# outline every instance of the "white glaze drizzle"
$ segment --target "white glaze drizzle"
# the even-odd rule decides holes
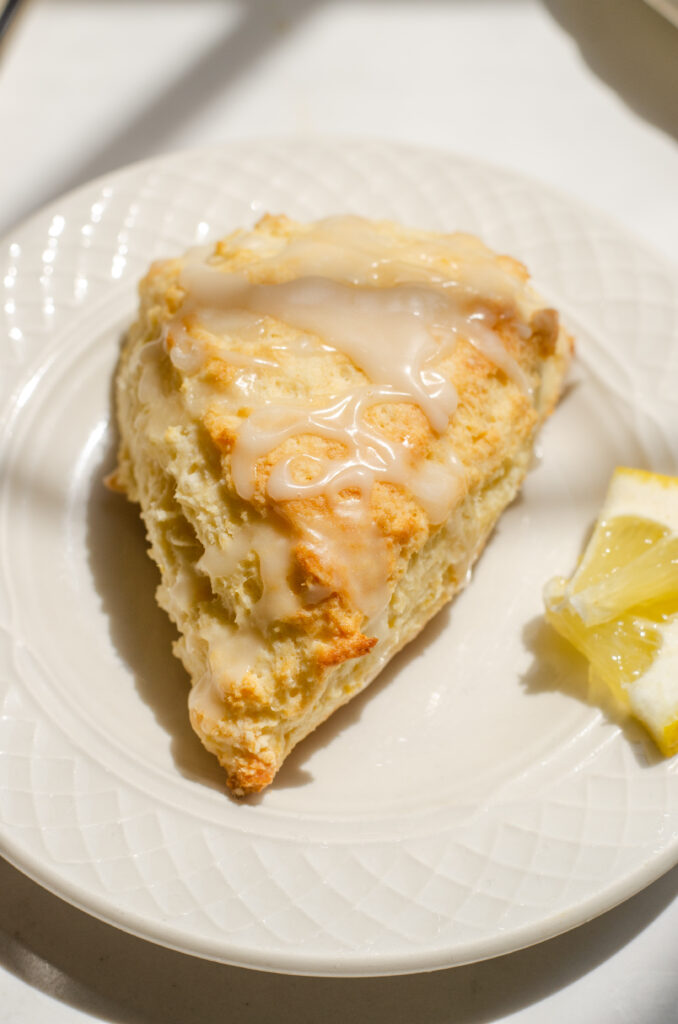
[[[310,411],[289,405],[267,406],[255,409],[244,423],[232,454],[231,471],[236,489],[243,498],[252,498],[254,491],[252,468],[257,460],[291,437],[303,434],[310,434],[341,442],[347,452],[338,458],[322,458],[306,454],[283,456],[274,465],[267,482],[268,495],[276,502],[324,495],[335,508],[344,489],[355,489],[368,496],[374,482],[379,479],[408,487],[425,509],[433,523],[441,523],[459,491],[461,468],[452,457],[445,466],[438,462],[420,462],[417,466],[407,445],[390,439],[365,420],[365,413],[372,405],[411,400],[409,395],[384,388],[364,387],[343,395],[328,405]],[[315,473],[307,480],[309,463],[315,468]]]
[[[259,573],[262,585],[262,594],[254,607],[253,618],[257,625],[264,626],[269,622],[288,618],[298,611],[300,604],[288,582],[290,567],[289,537],[282,523],[278,525],[271,520],[241,526],[233,537],[227,539],[225,547],[214,545],[207,547],[197,566],[199,570],[208,574],[212,578],[227,577],[254,552],[257,556]]]
[[[200,314],[208,325],[215,311],[247,311],[273,317],[323,338],[326,344],[349,357],[371,380],[408,396],[422,408],[436,433],[444,432],[458,400],[453,385],[433,364],[462,335],[526,391],[530,388],[523,372],[493,331],[497,318],[489,309],[477,305],[464,312],[456,295],[428,286],[400,283],[387,287],[350,285],[327,278],[308,276],[277,284],[253,284],[238,274],[226,274],[207,264],[190,264],[182,271],[181,282],[190,297],[191,305],[210,312]]]
[[[289,500],[326,495],[339,528],[330,528],[331,519],[306,530],[303,540],[328,566],[353,562],[340,583],[367,617],[378,617],[388,600],[388,554],[385,542],[371,519],[369,498],[377,479],[406,487],[424,508],[433,524],[443,522],[462,488],[461,468],[450,451],[439,461],[414,461],[409,443],[392,441],[365,417],[369,408],[389,402],[417,404],[435,433],[442,436],[457,405],[456,391],[440,364],[463,336],[529,395],[529,381],[496,332],[499,318],[492,305],[513,311],[520,283],[496,264],[480,242],[466,236],[393,245],[368,222],[352,217],[329,219],[283,247],[282,253],[259,258],[256,269],[276,283],[252,284],[247,277],[192,258],[183,267],[179,281],[187,294],[177,316],[166,327],[164,341],[173,363],[185,375],[195,375],[204,363],[206,349],[185,326],[189,320],[215,335],[253,342],[266,336],[268,317],[307,333],[268,347],[274,356],[294,347],[294,355],[335,349],[361,370],[367,381],[347,392],[327,396],[314,408],[286,401],[273,405],[257,397],[257,375],[279,371],[280,363],[223,347],[219,358],[239,369],[234,386],[254,400],[232,450],[231,469],[235,490],[247,501],[254,496],[254,464],[290,438],[309,433],[343,445],[338,457],[280,456],[265,484],[270,498],[280,509]],[[271,621],[290,617],[300,604],[286,585],[291,559],[291,538],[260,523],[224,550],[209,549],[199,567],[211,575],[228,575],[251,549],[258,554],[263,592],[252,619],[260,629]],[[266,242],[252,237],[253,250],[265,250]]]

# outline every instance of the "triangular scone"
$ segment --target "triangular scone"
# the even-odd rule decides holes
[[[532,291],[522,264],[495,254],[471,236],[435,234],[344,216],[306,225],[267,215],[254,229],[237,231],[211,249],[153,265],[140,287],[140,311],[123,350],[117,377],[117,407],[122,440],[117,481],[140,506],[162,580],[156,596],[181,631],[175,650],[191,676],[190,715],[194,730],[226,769],[229,787],[239,795],[267,787],[293,746],[370,682],[388,660],[462,587],[498,516],[515,495],[530,462],[535,432],[557,400],[572,347],[554,312]]]

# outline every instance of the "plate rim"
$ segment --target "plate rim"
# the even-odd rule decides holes
[[[596,207],[594,203],[572,194],[565,188],[504,162],[488,160],[468,153],[429,144],[418,144],[387,136],[372,135],[366,136],[344,133],[315,135],[306,133],[291,133],[278,136],[257,134],[228,141],[171,149],[112,168],[74,186],[45,202],[0,235],[0,249],[10,244],[14,233],[30,228],[58,204],[69,201],[85,190],[100,187],[110,180],[129,173],[141,172],[157,164],[185,159],[218,157],[234,150],[276,145],[292,148],[299,146],[346,148],[376,146],[392,150],[446,159],[510,178],[529,185],[559,201],[576,207],[613,231],[668,269],[678,278],[678,258],[672,260],[657,246],[640,236],[609,213]]]
[[[364,953],[330,957],[334,969],[329,968],[327,955],[307,955],[307,964],[293,963],[283,954],[239,946],[233,948],[233,955],[226,949],[218,956],[207,941],[187,945],[178,928],[155,923],[149,927],[147,918],[131,913],[110,914],[107,902],[97,897],[84,902],[75,887],[65,884],[63,878],[54,881],[33,856],[15,857],[12,849],[0,832],[0,855],[16,869],[54,896],[108,926],[172,951],[226,966],[281,975],[320,978],[379,978],[436,972],[483,962],[521,951],[563,935],[597,918],[637,895],[678,865],[678,848],[667,848],[662,858],[640,867],[585,901],[558,915],[558,924],[544,931],[543,922],[534,922],[510,933],[518,939],[506,949],[499,932],[493,945],[482,938],[466,945],[467,954],[452,961],[442,951],[436,958],[423,952],[402,959],[395,965],[392,953],[379,954],[366,964]]]

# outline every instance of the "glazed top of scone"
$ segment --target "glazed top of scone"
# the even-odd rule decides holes
[[[260,625],[294,616],[333,593],[365,624],[380,614],[408,560],[474,486],[474,473],[485,479],[502,455],[492,436],[497,403],[510,410],[502,419],[521,438],[531,431],[537,418],[541,362],[556,346],[559,319],[532,291],[525,268],[514,259],[495,254],[471,235],[430,233],[350,216],[335,217],[307,225],[267,215],[251,230],[239,230],[207,250],[193,250],[181,259],[154,265],[145,284],[159,306],[147,313],[181,381],[179,393],[191,416],[201,422],[222,458],[224,479],[242,501],[266,514],[266,523],[240,536],[257,547],[264,589],[257,610]],[[204,553],[203,569],[225,573],[238,552],[215,544]]]

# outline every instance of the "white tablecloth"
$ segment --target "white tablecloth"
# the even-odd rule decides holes
[[[0,235],[51,198],[104,172],[149,155],[209,143],[280,134],[374,136],[440,147],[526,172],[606,212],[674,263],[678,263],[678,31],[640,0],[333,0],[25,0],[0,51]],[[0,1023],[54,1024],[100,1020],[130,1022],[294,1021],[476,1024],[501,1021],[560,1024],[673,1024],[678,1018],[678,868],[615,910],[561,937],[497,960],[429,975],[374,980],[322,980],[265,975],[194,960],[118,932],[59,901],[0,860]]]

